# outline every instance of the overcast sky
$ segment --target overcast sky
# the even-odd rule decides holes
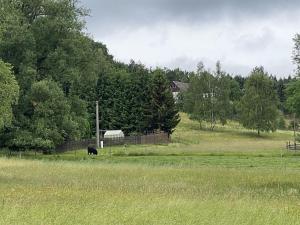
[[[88,32],[95,40],[100,41],[107,45],[111,54],[119,61],[127,62],[131,59],[139,61],[148,66],[154,67],[159,66],[173,68],[179,67],[185,70],[195,70],[198,62],[203,61],[207,68],[214,69],[215,62],[219,59],[227,72],[235,74],[248,75],[253,67],[263,65],[268,72],[280,77],[293,74],[295,67],[292,62],[293,38],[297,32],[300,32],[300,5],[299,0],[176,0],[81,0],[81,4],[91,10],[91,16],[87,18],[87,26]]]

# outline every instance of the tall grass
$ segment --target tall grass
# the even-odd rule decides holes
[[[204,167],[200,168],[172,167],[167,166],[159,167],[125,164],[100,164],[94,161],[78,162],[60,162],[0,159],[0,224],[125,224],[132,225],[151,224],[155,225],[166,224],[262,224],[299,224],[300,176],[299,171],[290,169],[282,170],[276,169],[272,170],[268,169]]]
[[[237,124],[232,122],[225,126],[219,126],[215,131],[201,130],[196,122],[190,121],[184,113],[181,123],[173,135],[171,144],[155,146],[126,146],[105,148],[98,157],[88,157],[85,150],[50,156],[36,155],[29,153],[23,155],[27,160],[12,158],[0,158],[0,224],[51,224],[76,225],[82,224],[159,225],[188,225],[192,224],[219,225],[287,225],[300,224],[300,157],[296,154],[284,151],[285,142],[291,138],[291,132],[283,131],[268,134],[258,137],[255,133],[244,129]]]

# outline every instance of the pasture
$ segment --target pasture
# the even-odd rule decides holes
[[[168,145],[150,146],[132,146],[107,148],[97,157],[88,157],[85,150],[50,156],[27,154],[21,159],[0,157],[0,224],[70,224],[75,225],[79,224],[160,225],[205,224],[220,225],[265,225],[300,224],[300,158],[298,154],[289,153],[284,150],[285,142],[292,138],[292,133],[287,131],[279,131],[273,134],[265,134],[258,138],[255,133],[242,128],[237,124],[231,123],[224,127],[217,127],[216,131],[200,130],[197,122],[192,122],[183,114],[181,123],[172,137],[173,143]]]

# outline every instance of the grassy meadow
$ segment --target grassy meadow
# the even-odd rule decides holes
[[[0,224],[70,224],[75,225],[80,224],[157,225],[207,224],[218,225],[261,225],[274,224],[279,225],[300,224],[300,154],[285,151],[285,142],[293,138],[290,131],[280,131],[258,137],[255,132],[246,130],[235,123],[217,127],[215,131],[200,130],[198,124],[189,120],[186,115],[182,113],[182,121],[172,137],[172,143],[168,145],[148,146],[133,146],[105,148],[98,157],[88,157],[85,150],[50,156],[35,155],[29,152],[21,158],[0,158]]]

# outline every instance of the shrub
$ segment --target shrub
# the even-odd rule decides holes
[[[51,154],[52,152],[55,147],[53,141],[47,139],[37,138],[34,137],[31,132],[27,131],[18,131],[14,137],[14,138],[10,140],[7,144],[9,148],[10,149],[14,151],[19,151],[34,150],[41,151],[45,154]]]
[[[27,131],[18,131],[13,139],[10,140],[7,144],[9,148],[10,149],[14,151],[25,151],[32,148],[31,147],[32,143],[31,143],[33,138],[31,133]]]
[[[52,154],[55,147],[53,142],[50,140],[46,140],[41,138],[37,138],[32,140],[32,145],[31,145],[33,149],[40,151],[44,152],[42,153],[45,154]]]

